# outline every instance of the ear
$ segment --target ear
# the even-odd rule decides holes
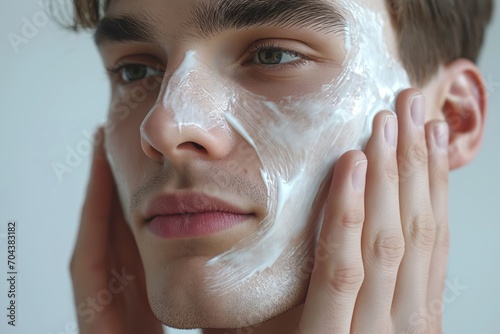
[[[442,67],[438,75],[424,90],[432,94],[435,105],[440,113],[431,117],[443,119],[448,123],[450,131],[449,155],[450,169],[456,169],[461,167],[472,161],[479,151],[483,139],[488,106],[487,99],[487,91],[484,79],[476,64],[466,59],[460,59]]]

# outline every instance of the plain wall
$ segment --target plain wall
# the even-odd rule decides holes
[[[17,1],[2,0],[0,27],[0,99],[1,106],[0,137],[1,164],[0,170],[0,333],[75,333],[70,328],[76,321],[68,265],[76,235],[81,205],[89,172],[90,160],[87,153],[62,180],[58,179],[52,167],[54,162],[64,163],[68,151],[88,148],[86,134],[91,133],[105,118],[109,96],[109,90],[105,73],[91,38],[87,33],[77,35],[62,29],[52,22],[44,22],[44,7],[36,0]],[[500,244],[498,240],[500,236],[500,178],[498,174],[500,162],[500,109],[500,37],[499,7],[494,25],[490,31],[480,64],[485,75],[491,99],[485,142],[481,152],[475,161],[468,166],[451,174],[450,200],[452,245],[449,263],[447,298],[444,315],[444,333],[500,333]],[[18,300],[17,326],[13,328],[6,325],[6,224],[11,219],[18,220]],[[26,20],[39,24],[35,31],[28,32],[25,44],[21,44],[16,52],[9,40],[9,33],[21,34]]]

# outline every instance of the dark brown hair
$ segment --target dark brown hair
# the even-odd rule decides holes
[[[413,81],[420,84],[427,82],[442,64],[447,64],[459,58],[466,58],[476,63],[484,40],[486,28],[491,20],[493,9],[493,0],[389,0],[390,11],[393,16],[395,29],[398,33],[400,56],[404,66]]]
[[[413,82],[422,85],[426,83],[436,72],[440,65],[449,63],[463,57],[476,63],[482,46],[486,29],[491,19],[493,8],[493,0],[387,0],[389,11],[392,16],[394,26],[398,34],[400,57]],[[84,29],[94,29],[102,17],[106,4],[101,0],[73,0],[75,10],[74,21],[72,25],[73,30]]]

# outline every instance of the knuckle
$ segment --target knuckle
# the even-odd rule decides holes
[[[417,213],[411,220],[407,230],[407,239],[417,247],[428,248],[433,248],[436,238],[436,226],[433,218],[431,214],[423,213]]]
[[[334,269],[329,276],[328,279],[329,286],[336,292],[343,294],[349,294],[358,292],[364,280],[364,270],[362,266],[353,265],[353,266],[342,267],[337,269]]]
[[[449,170],[439,169],[432,172],[431,177],[434,176],[433,179],[433,181],[438,183],[441,185],[447,185],[449,182]]]
[[[419,166],[427,166],[428,164],[428,152],[426,146],[420,145],[414,145],[406,154],[408,161],[413,162],[410,164],[414,165]]]
[[[340,218],[340,223],[343,228],[351,230],[353,229],[356,230],[363,227],[362,226],[364,221],[364,211],[360,209],[355,209],[351,210],[348,210],[341,215]]]
[[[399,155],[398,160],[399,171],[402,176],[407,177],[413,173],[417,168],[427,168],[429,160],[427,148],[417,145],[413,145]]]
[[[411,316],[410,317],[410,322],[401,326],[403,328],[406,330],[402,333],[415,334],[427,334],[431,333],[430,328],[429,320],[425,314],[425,311],[421,311],[416,313],[415,313]]]
[[[383,266],[394,267],[398,267],[403,259],[405,251],[405,243],[404,238],[401,232],[386,232],[384,233],[380,233],[377,235],[373,244],[373,251],[372,253],[375,259],[375,261],[380,262]]]
[[[439,228],[436,232],[436,237],[435,244],[437,249],[444,253],[449,253],[450,247],[450,235],[449,228],[445,227],[441,227],[443,228]]]
[[[384,174],[386,178],[390,183],[394,184],[398,184],[399,182],[399,171],[397,167],[394,163],[390,162],[385,165],[383,176]]]
[[[422,146],[416,146],[413,150],[413,154],[414,160],[418,166],[427,166],[429,162],[429,159],[427,147],[424,145],[420,145]]]

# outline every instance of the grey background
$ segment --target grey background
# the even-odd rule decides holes
[[[68,148],[86,149],[86,133],[92,133],[98,123],[105,119],[109,93],[105,74],[90,36],[86,34],[77,35],[63,30],[52,22],[43,22],[45,7],[35,0],[15,1],[2,0],[0,27],[0,150],[1,154],[0,175],[0,333],[76,333],[71,328],[75,321],[68,263],[76,235],[79,214],[90,165],[89,156],[84,154],[71,173],[65,174],[62,181],[58,180],[52,168],[53,161],[64,163]],[[500,333],[500,244],[498,240],[500,236],[500,178],[498,174],[500,162],[500,132],[498,128],[500,124],[500,36],[499,8],[496,8],[495,25],[490,29],[480,65],[485,75],[491,99],[486,137],[482,151],[472,164],[451,174],[450,200],[452,245],[449,263],[447,297],[444,315],[444,333]],[[5,241],[6,225],[11,218],[18,221],[18,325],[15,329],[6,325],[5,297],[7,292],[6,277]],[[35,18],[38,24],[26,44],[21,44],[17,53],[8,40],[9,33],[21,34],[25,19],[33,23]]]

